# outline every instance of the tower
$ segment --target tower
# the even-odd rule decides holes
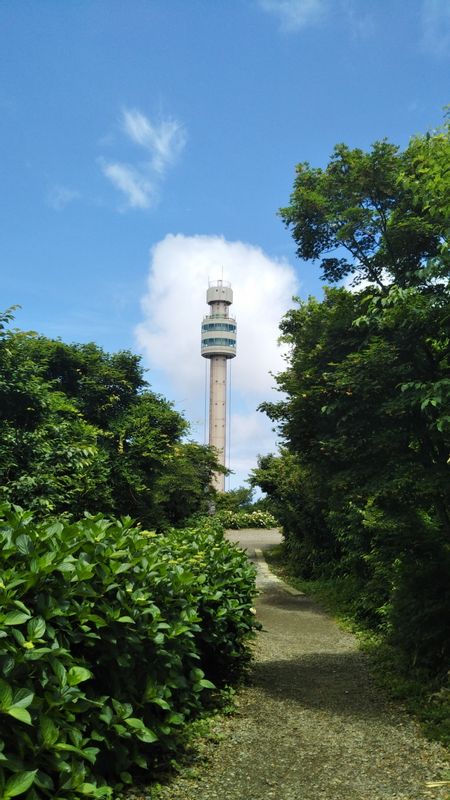
[[[236,357],[236,319],[229,317],[229,307],[233,301],[233,294],[230,283],[220,280],[209,283],[206,296],[207,303],[210,307],[210,313],[203,318],[201,334],[201,355],[210,361],[209,418],[209,445],[216,449],[219,462],[225,466],[227,409],[227,360]],[[222,493],[225,489],[225,476],[220,473],[215,473],[213,481],[215,488]]]

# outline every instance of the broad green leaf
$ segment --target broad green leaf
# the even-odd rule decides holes
[[[48,566],[50,566],[57,557],[57,551],[51,551],[46,553],[39,557],[38,562],[38,566],[40,570],[46,570]]]
[[[24,793],[32,786],[36,774],[38,770],[37,769],[32,771],[25,771],[17,773],[11,776],[6,783],[2,800],[6,800]]]
[[[13,692],[9,684],[4,681],[0,679],[0,710],[5,710],[9,708],[13,701]]]
[[[46,628],[45,620],[41,617],[36,617],[27,622],[27,628],[28,638],[32,641],[41,638],[45,632]]]
[[[57,741],[59,733],[58,729],[54,723],[50,718],[46,717],[41,717],[39,721],[40,732],[41,734],[42,740],[45,746],[50,747]]]
[[[7,613],[3,621],[3,625],[18,625],[22,624],[30,619],[30,615],[20,611],[13,611],[8,613]]]
[[[69,686],[74,686],[91,678],[92,674],[88,669],[79,666],[75,666],[70,668],[67,674],[67,681]]]
[[[67,743],[57,743],[54,748],[59,751],[65,751],[74,753],[94,764],[98,753],[100,749],[93,747],[87,747],[83,749]]]
[[[22,534],[17,537],[16,542],[16,546],[18,551],[22,554],[29,554],[33,548],[33,544],[31,539],[27,534]]]
[[[13,706],[17,708],[19,707],[26,708],[30,705],[34,697],[34,693],[28,689],[22,688],[17,691],[14,695],[13,702]]]
[[[126,703],[123,704],[111,697],[113,707],[117,715],[123,719],[130,716],[133,710],[132,704]]]
[[[195,681],[199,681],[204,678],[204,671],[199,668],[192,668],[190,672],[190,678]]]
[[[15,665],[15,659],[10,655],[3,657],[3,661],[2,670],[5,677],[7,677],[10,672],[14,669]]]
[[[14,600],[14,604],[17,608],[30,616],[31,616],[31,613],[27,607],[23,602],[19,600]],[[9,584],[10,588],[13,584]]]
[[[56,659],[52,659],[51,664],[53,670],[58,680],[60,687],[63,688],[67,685],[67,674],[66,670],[63,665],[60,661]]]
[[[157,741],[158,737],[152,730],[147,729],[145,730],[138,730],[136,733],[137,738],[146,743],[153,743]]]
[[[102,711],[99,715],[99,718],[107,724],[109,725],[111,722],[113,717],[113,713],[112,709],[108,706],[105,706]]]
[[[172,725],[180,725],[184,723],[185,719],[184,715],[178,713],[172,712],[169,716],[166,722]]]
[[[25,641],[25,637],[24,636],[20,630],[16,628],[11,628],[11,632],[13,636],[17,643],[21,646],[23,645]]]
[[[165,710],[169,710],[171,706],[170,705],[164,698],[158,697],[149,697],[146,701],[150,703],[156,705]]]
[[[58,570],[63,573],[67,572],[71,572],[75,571],[75,565],[73,561],[65,560],[58,565],[57,570]]]
[[[16,719],[29,725],[32,725],[32,722],[30,714],[25,708],[12,706],[8,709],[6,713]]]
[[[125,720],[126,724],[133,729],[136,730],[138,738],[147,743],[152,743],[158,741],[158,736],[151,730],[146,727],[142,720],[135,718],[129,718]]]
[[[145,730],[146,728],[145,724],[141,719],[137,718],[130,717],[125,720],[125,721],[128,726],[134,728],[132,729],[136,729]]]
[[[48,790],[54,790],[54,783],[52,778],[48,774],[41,770],[39,770],[35,778],[35,786]],[[27,796],[27,800],[28,800],[29,796]]]
[[[60,534],[64,529],[64,526],[59,522],[54,522],[47,526],[45,530],[47,535],[52,536],[56,536]]]

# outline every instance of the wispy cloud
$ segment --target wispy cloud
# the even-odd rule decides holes
[[[259,5],[263,10],[276,16],[280,23],[281,30],[287,32],[294,32],[311,25],[316,24],[321,21],[328,7],[326,0],[259,0]]]
[[[144,172],[129,165],[122,163],[106,162],[102,160],[100,162],[103,173],[111,182],[115,187],[125,195],[128,207],[133,208],[147,209],[152,205],[155,197],[156,189],[154,182],[145,176]]]
[[[160,174],[164,174],[168,166],[174,163],[184,147],[186,142],[186,135],[184,127],[175,120],[163,120],[157,125],[152,124],[149,119],[137,110],[123,110],[123,128],[131,140],[145,148],[150,154],[153,169]]]
[[[185,126],[173,119],[161,120],[155,124],[138,109],[123,109],[121,119],[121,130],[130,142],[137,145],[145,151],[144,159],[134,164],[118,161],[109,161],[104,158],[99,159],[102,172],[125,197],[126,205],[120,209],[129,208],[147,209],[154,206],[159,196],[160,187],[169,167],[175,163],[186,143]]]
[[[66,206],[75,200],[80,198],[80,194],[78,191],[62,185],[54,185],[49,190],[46,197],[47,203],[52,209],[59,211],[63,210]]]
[[[295,33],[311,26],[323,23],[333,16],[342,20],[346,28],[355,39],[366,39],[374,35],[376,27],[373,9],[364,8],[362,4],[356,0],[304,0],[257,0],[260,8],[278,18],[281,31],[287,33]]]
[[[423,0],[421,17],[422,29],[422,46],[426,51],[439,58],[450,57],[450,4],[449,0]]]

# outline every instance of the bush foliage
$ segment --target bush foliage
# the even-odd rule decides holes
[[[0,796],[5,799],[23,794],[25,800],[69,800],[86,797],[112,797],[111,785],[150,776],[148,770],[171,752],[179,740],[184,723],[199,713],[210,690],[241,672],[248,659],[247,643],[255,625],[251,607],[255,573],[242,552],[224,540],[220,524],[207,522],[197,529],[171,530],[164,537],[136,527],[128,517],[120,521],[89,515],[77,522],[36,520],[32,513],[6,504],[1,509],[0,536],[0,720]]]
[[[238,511],[224,509],[216,513],[215,518],[226,528],[232,529],[255,528],[273,528],[277,526],[277,522],[275,518],[270,512],[258,510]]]

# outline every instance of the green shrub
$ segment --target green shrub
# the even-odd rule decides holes
[[[199,713],[214,684],[225,683],[230,674],[238,674],[248,659],[246,644],[255,626],[251,607],[255,573],[242,553],[206,522],[199,529],[173,530],[163,537],[135,527],[130,519],[112,520],[89,516],[73,525],[63,521],[35,522],[31,513],[3,505],[0,516],[0,798],[24,795],[26,800],[112,797],[111,785],[145,777],[148,783],[153,765],[167,757],[180,741],[184,723]]]
[[[234,511],[223,509],[215,515],[221,524],[226,528],[234,529],[253,528],[273,528],[277,526],[277,522],[273,515],[266,511]]]

